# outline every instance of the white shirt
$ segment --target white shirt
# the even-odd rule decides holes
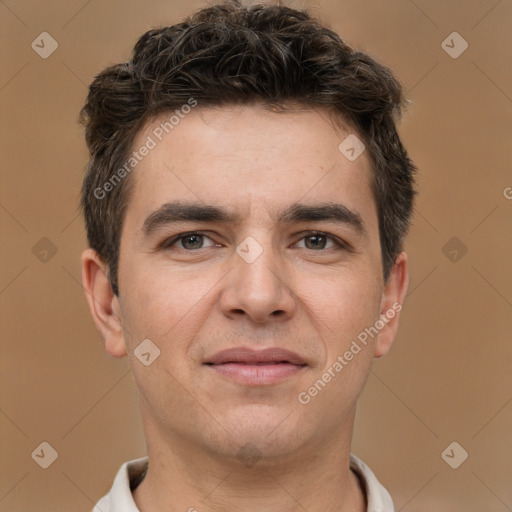
[[[133,499],[131,491],[140,483],[145,475],[148,461],[148,457],[144,457],[124,463],[119,470],[116,476],[112,487],[108,494],[103,497],[96,505],[92,512],[140,512]],[[368,466],[354,455],[350,454],[350,467],[357,474],[361,481],[366,492],[367,504],[368,502],[367,512],[395,512],[393,502],[391,497],[387,490],[381,485],[374,474]]]

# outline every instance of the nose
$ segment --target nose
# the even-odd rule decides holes
[[[284,265],[270,244],[263,245],[254,243],[244,246],[247,250],[245,254],[241,251],[233,254],[233,268],[229,273],[220,300],[223,314],[230,319],[239,319],[245,317],[258,324],[288,320],[293,316],[296,305],[294,294],[289,284]],[[254,251],[261,252],[253,261]]]

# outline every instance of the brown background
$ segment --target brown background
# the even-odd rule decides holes
[[[417,0],[319,0],[305,4],[350,43],[389,65],[402,80],[412,102],[401,127],[403,138],[420,171],[420,196],[407,248],[411,263],[411,284],[398,337],[390,355],[375,364],[359,404],[353,451],[368,463],[393,496],[397,510],[408,512],[503,512],[512,509],[512,257],[512,199],[511,151],[512,111],[512,2],[508,0],[435,1]],[[107,65],[126,60],[137,37],[152,26],[177,22],[186,14],[205,4],[201,1],[70,0],[66,1],[5,0],[0,2],[1,61],[0,80],[2,189],[0,195],[1,249],[0,300],[2,341],[0,414],[1,444],[0,512],[91,511],[94,502],[107,491],[121,462],[145,454],[134,383],[126,360],[108,358],[90,318],[80,281],[80,254],[85,245],[83,225],[77,209],[78,194],[87,155],[77,117],[93,75]],[[45,471],[30,456],[43,440],[52,444],[60,457]],[[458,470],[447,466],[440,453],[455,440],[470,454]],[[30,45],[43,30],[49,32],[60,46],[48,59],[42,59]],[[455,60],[442,49],[441,42],[456,30],[470,46]],[[45,236],[58,248],[53,257],[47,242],[32,249]],[[442,249],[453,236],[459,245]],[[461,243],[468,249],[462,258]],[[303,7],[299,0],[288,5]]]

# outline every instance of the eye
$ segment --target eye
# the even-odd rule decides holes
[[[209,240],[212,243],[206,247],[212,247],[216,244],[208,237],[204,233],[198,232],[191,232],[187,233],[181,234],[164,241],[161,247],[165,249],[171,248],[180,242],[181,247],[178,247],[178,249],[182,249],[188,251],[192,251],[200,249],[205,248],[204,244],[205,240]]]
[[[342,248],[349,249],[348,244],[337,238],[326,234],[322,232],[311,232],[302,237],[300,241],[305,241],[304,246],[305,248],[318,251],[319,250],[329,249],[339,247],[337,248]]]
[[[203,232],[190,232],[186,233],[182,233],[166,240],[161,245],[161,249],[169,249],[173,248],[190,252],[208,248],[218,246],[214,241]],[[351,250],[351,246],[342,240],[322,232],[307,232],[294,246],[315,251],[320,251],[339,248],[340,249]]]

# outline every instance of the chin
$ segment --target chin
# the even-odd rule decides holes
[[[254,459],[265,459],[270,460],[289,456],[302,447],[308,440],[308,433],[304,422],[297,423],[297,417],[289,410],[274,410],[270,412],[258,406],[251,409],[245,408],[241,411],[223,416],[222,424],[224,428],[216,429],[217,439],[203,440],[212,445],[214,450],[230,457],[236,457],[242,461],[246,459],[250,462]]]

